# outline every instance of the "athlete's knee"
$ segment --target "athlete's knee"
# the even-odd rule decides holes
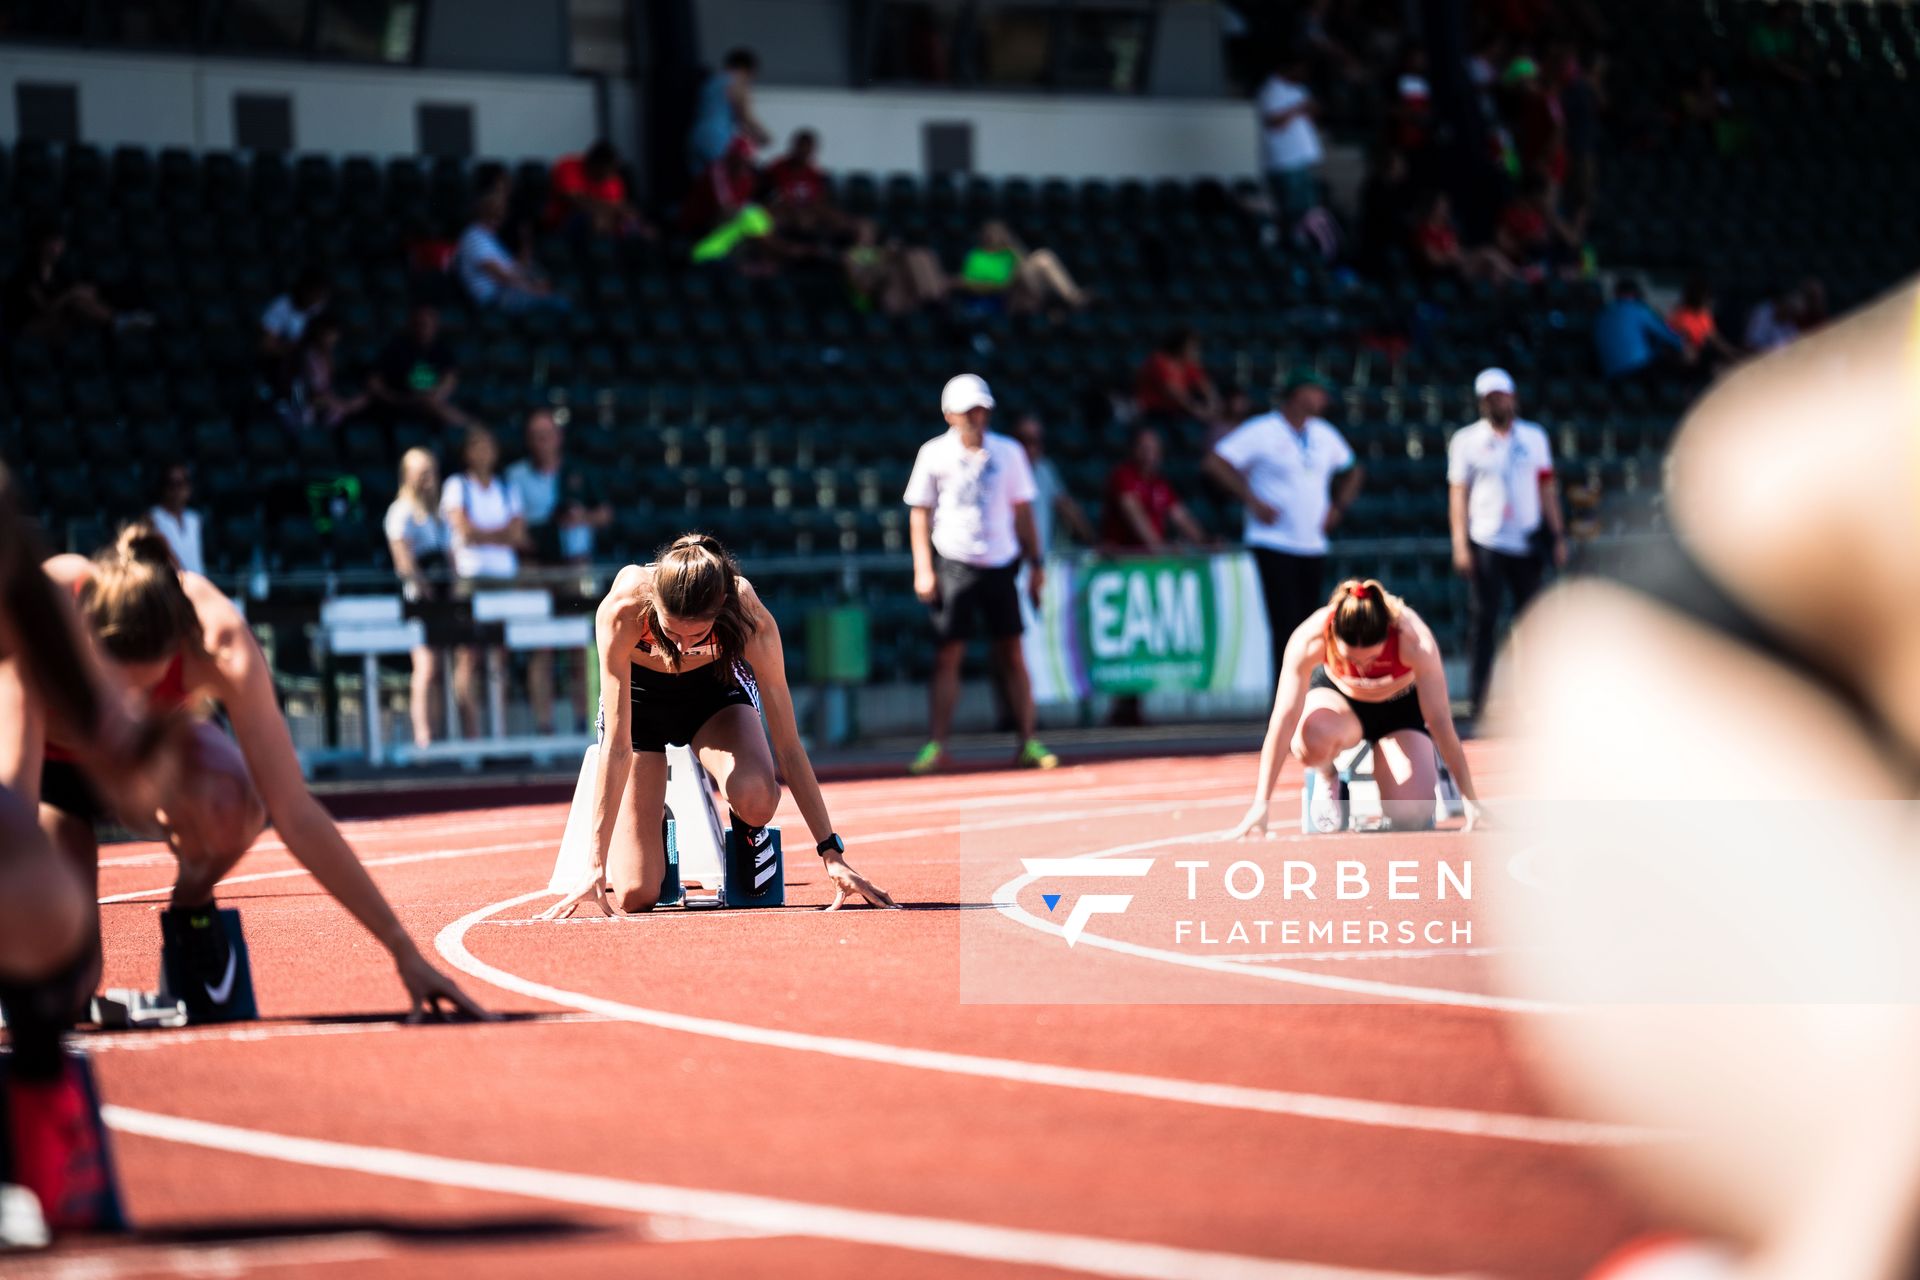
[[[661,884],[657,878],[649,885],[643,879],[630,881],[622,878],[610,879],[608,887],[610,897],[619,910],[628,913],[649,912],[659,901]]]
[[[762,826],[770,823],[779,804],[780,788],[776,779],[770,771],[754,767],[736,768],[729,777],[726,790],[727,801],[733,812],[749,825]]]
[[[1395,832],[1430,830],[1434,826],[1435,807],[1432,798],[1420,799],[1382,799],[1382,815]]]
[[[38,983],[70,966],[87,947],[93,929],[92,906],[72,870],[62,861],[47,857],[19,874],[0,878],[0,982]]]
[[[189,827],[195,837],[179,847],[183,857],[206,860],[230,860],[245,852],[264,827],[266,816],[264,805],[248,777],[243,773],[220,771],[205,774],[192,784],[188,802],[194,806],[194,820]]]
[[[1306,765],[1317,766],[1331,762],[1345,746],[1340,725],[1332,715],[1310,715],[1303,720],[1295,736],[1295,753]]]

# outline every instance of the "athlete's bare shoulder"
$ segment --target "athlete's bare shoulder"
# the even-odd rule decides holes
[[[1402,659],[1409,659],[1417,654],[1429,654],[1439,657],[1439,647],[1432,630],[1414,608],[1403,604],[1400,609],[1397,628],[1402,640]]]
[[[650,565],[628,565],[617,574],[608,592],[596,612],[596,622],[600,628],[614,635],[625,633],[638,638],[644,610],[651,599],[654,573]]]
[[[85,556],[71,553],[65,553],[49,557],[42,566],[48,577],[57,584],[70,590],[78,584],[91,580],[93,573],[93,562]]]

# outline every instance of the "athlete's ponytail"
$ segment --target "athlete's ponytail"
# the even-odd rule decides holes
[[[1334,637],[1350,648],[1366,648],[1383,643],[1397,624],[1400,610],[1400,601],[1387,593],[1377,579],[1347,579],[1336,588],[1330,600],[1329,630]]]
[[[93,557],[93,574],[79,596],[82,611],[106,653],[121,663],[146,663],[170,657],[184,647],[198,644],[198,617],[181,584],[179,566],[165,537],[148,521],[135,520],[122,527],[114,544]]]
[[[721,664],[728,664],[741,657],[755,628],[742,603],[738,588],[739,566],[718,540],[704,533],[694,532],[682,535],[657,554],[654,570],[653,598],[658,609],[678,620],[710,621]],[[681,658],[676,645],[656,627],[655,644],[671,666],[677,667]]]

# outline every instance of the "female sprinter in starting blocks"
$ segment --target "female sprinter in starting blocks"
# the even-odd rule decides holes
[[[878,906],[894,907],[891,897],[848,865],[798,732],[777,623],[719,541],[694,532],[676,539],[651,565],[626,567],[597,611],[596,628],[602,675],[597,785],[593,793],[594,863],[577,886],[539,918],[564,920],[585,902],[607,915],[650,910],[658,901],[667,863],[662,828],[667,782],[666,746],[690,745],[725,796],[736,836],[757,846],[777,807],[781,790],[774,762],[787,779],[835,888],[832,910],[852,895]]]
[[[62,1039],[90,995],[94,904],[78,871],[53,848],[36,822],[34,808],[12,788],[20,766],[18,737],[0,738],[0,1010],[5,1016],[10,1051],[0,1062],[0,1185],[0,1196],[31,1192],[33,1204],[0,1203],[0,1251],[47,1244],[49,1232],[107,1230],[121,1226],[118,1197],[84,1060],[63,1055]],[[86,643],[72,606],[42,573],[36,534],[19,514],[7,472],[0,466],[0,672],[0,724],[18,720],[22,709],[7,691],[30,694],[73,746],[80,766],[125,803],[138,803],[163,787],[175,740],[164,720],[137,721],[125,711]]]
[[[156,805],[130,812],[94,787],[60,728],[49,729],[42,703],[18,689],[0,689],[0,706],[11,696],[22,714],[0,716],[9,737],[0,755],[18,752],[16,786],[39,803],[40,826],[75,865],[91,873],[97,864],[96,824],[111,813],[129,829],[167,842],[180,864],[169,907],[162,920],[163,961],[173,996],[185,1002],[190,1020],[212,1021],[251,1016],[251,983],[237,973],[236,955],[213,903],[215,885],[243,856],[270,817],[291,855],[389,950],[412,1002],[413,1019],[450,1012],[484,1017],[481,1010],[421,954],[329,816],[307,789],[264,655],[235,606],[207,578],[179,569],[164,538],[150,524],[135,522],[123,527],[115,544],[92,559],[64,554],[46,561],[44,574],[75,600],[107,668],[145,698],[151,711],[193,710],[217,702],[233,725],[233,738],[205,720],[187,726],[173,783]]]
[[[1422,830],[1433,825],[1436,781],[1435,751],[1454,777],[1465,804],[1466,830],[1473,830],[1483,815],[1467,761],[1453,722],[1441,654],[1432,633],[1416,612],[1373,580],[1348,579],[1294,631],[1287,644],[1268,730],[1264,741],[1253,803],[1231,835],[1241,838],[1265,835],[1272,792],[1288,754],[1322,775],[1323,784],[1314,792],[1312,820],[1320,831],[1345,831],[1348,814],[1335,763],[1340,754],[1364,741],[1373,744],[1383,815],[1393,831]]]

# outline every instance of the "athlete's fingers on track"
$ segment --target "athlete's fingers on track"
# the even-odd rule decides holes
[[[846,897],[846,888],[836,881],[834,900],[824,909],[830,911],[840,909]]]

